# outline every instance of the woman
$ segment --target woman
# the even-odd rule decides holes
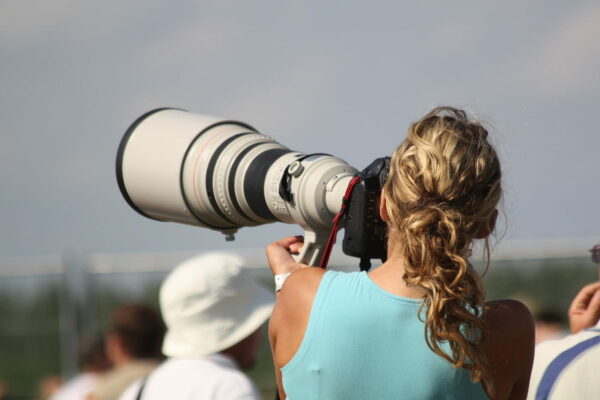
[[[487,140],[487,132],[482,125],[469,119],[464,111],[444,107],[435,109],[410,127],[407,137],[392,156],[389,175],[381,195],[380,214],[388,226],[388,260],[370,272],[343,273],[312,268],[294,262],[290,254],[302,247],[302,239],[297,237],[283,239],[267,247],[267,255],[274,275],[292,272],[279,293],[270,324],[270,335],[280,397],[295,400],[328,399],[477,399],[490,397],[494,399],[520,399],[526,396],[534,349],[532,317],[526,307],[515,301],[485,302],[480,278],[467,262],[474,240],[483,238],[488,251],[487,238],[493,231],[498,213],[496,207],[501,196],[501,171],[497,155]]]

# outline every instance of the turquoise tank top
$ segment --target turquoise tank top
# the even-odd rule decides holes
[[[424,333],[424,323],[417,317],[421,300],[397,296],[385,291],[375,284],[365,272],[346,273],[328,270],[323,277],[314,300],[307,328],[302,342],[296,354],[281,370],[284,389],[289,400],[439,399],[488,399],[480,383],[471,383],[470,374],[467,370],[453,368],[449,362],[436,355],[426,344]]]

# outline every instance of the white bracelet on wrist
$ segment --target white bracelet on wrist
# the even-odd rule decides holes
[[[274,275],[275,289],[275,293],[277,293],[281,290],[283,285],[285,281],[291,274],[291,272],[287,272],[289,273],[286,273]]]

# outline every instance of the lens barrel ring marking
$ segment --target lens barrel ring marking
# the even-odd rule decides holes
[[[268,182],[265,182],[265,198],[270,210],[277,219],[284,222],[288,222],[293,213],[291,210],[297,208],[297,204],[292,199],[289,201],[285,200],[281,195],[281,183],[286,172],[290,165],[294,163],[303,154],[293,151],[292,152],[281,156],[272,165],[267,176]]]
[[[278,148],[268,150],[258,155],[250,164],[244,176],[244,193],[247,201],[253,211],[262,218],[273,221],[277,220],[270,210],[265,199],[264,188],[265,179],[270,167],[280,157],[293,151],[286,148]]]
[[[221,154],[231,143],[242,136],[251,134],[247,132],[243,132],[232,136],[227,139],[222,143],[219,146],[213,153],[208,163],[206,170],[206,178],[205,176],[207,196],[212,207],[218,215],[226,221],[232,224],[239,225],[234,221],[233,221],[221,210],[215,197],[213,180],[215,168]]]
[[[237,171],[241,162],[244,158],[251,150],[264,143],[265,142],[258,142],[248,146],[241,152],[237,156],[233,163],[229,173],[228,188],[231,200],[234,207],[239,214],[251,221],[257,224],[260,224],[260,222],[249,216],[244,212],[239,203],[237,197],[235,189],[235,178],[237,174]]]
[[[259,141],[259,143],[274,142],[271,138],[256,132],[242,132],[225,139],[213,153],[206,169],[206,187],[208,198],[213,208],[219,216],[233,224],[240,226],[244,226],[248,221],[253,222],[250,218],[245,221],[233,212],[229,205],[232,202],[227,198],[229,194],[226,187],[227,176],[228,178],[227,170],[230,164],[231,157],[247,146],[251,142]]]
[[[238,135],[227,147],[223,149],[221,154],[214,166],[213,175],[217,181],[212,186],[216,192],[215,199],[221,205],[222,211],[230,218],[228,219],[241,226],[256,225],[261,223],[247,216],[236,203],[238,198],[231,191],[232,186],[235,190],[235,179],[234,164],[239,165],[238,157],[249,147],[253,147],[263,143],[275,143],[274,139],[256,132],[249,132],[243,135]]]
[[[197,183],[197,175],[199,168],[200,161],[203,154],[207,147],[216,139],[221,135],[232,129],[231,125],[226,127],[220,126],[221,130],[216,131],[212,133],[212,135],[202,147],[197,151],[193,165],[192,181]],[[193,189],[194,197],[199,207],[201,207],[203,203],[198,192],[198,185],[193,184]],[[208,134],[208,129],[204,131]]]
[[[212,129],[224,124],[227,125],[235,124],[251,130],[255,130],[249,125],[234,121],[221,121],[205,128],[196,135],[193,140],[191,140],[182,160],[180,171],[180,189],[183,200],[187,208],[194,217],[202,224],[215,230],[232,229],[237,227],[220,227],[209,223],[202,219],[191,205],[190,202],[185,194],[183,178],[184,178],[184,167],[186,166],[188,157],[195,144],[204,134]],[[193,172],[194,178],[195,176],[196,167]],[[195,185],[193,185],[194,191],[196,190]],[[197,159],[195,165],[198,161]]]
[[[264,224],[272,222],[274,221],[271,219],[266,219],[257,214],[250,204],[250,200],[246,197],[245,188],[245,178],[249,168],[253,161],[264,152],[273,149],[288,149],[275,141],[266,141],[253,148],[241,159],[235,175],[234,188],[240,206],[245,213],[260,224]]]

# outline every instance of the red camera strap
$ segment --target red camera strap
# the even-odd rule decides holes
[[[340,210],[333,220],[333,225],[320,263],[320,267],[324,269],[327,267],[333,246],[335,244],[340,222],[345,214],[346,213],[350,197],[353,189],[356,184],[361,181],[361,178],[357,176],[354,176],[349,183],[342,201],[342,204]]]

